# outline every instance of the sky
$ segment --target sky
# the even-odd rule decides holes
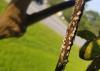
[[[91,0],[91,1],[87,3],[87,9],[91,10],[95,10],[95,11],[99,12],[100,15],[100,0]]]

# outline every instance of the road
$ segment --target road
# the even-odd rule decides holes
[[[42,20],[40,21],[42,22],[50,28],[56,32],[63,37],[64,37],[67,27],[61,19],[55,14]],[[40,5],[39,6],[36,2],[32,1],[29,6],[27,12],[27,14],[31,14],[39,11],[44,9],[48,7],[48,5],[46,4]],[[81,37],[76,36],[75,39],[74,43],[79,46],[81,47],[86,41],[86,40],[79,38]],[[9,0],[5,0],[8,1],[9,3]]]

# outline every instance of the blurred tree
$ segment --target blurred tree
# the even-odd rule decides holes
[[[84,16],[83,16],[81,21],[79,22],[81,23],[78,30],[80,31],[81,30],[86,30],[90,31],[96,35],[97,36],[100,34],[98,32],[100,31],[99,27],[100,27],[99,21],[100,23],[100,16],[97,12],[93,11],[85,11],[84,14]]]

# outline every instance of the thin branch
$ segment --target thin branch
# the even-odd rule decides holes
[[[64,71],[64,69],[67,63],[68,63],[68,59],[72,44],[73,44],[73,42],[75,35],[76,34],[79,22],[83,13],[85,2],[85,0],[76,0],[74,12],[73,12],[71,20],[68,26],[68,30],[67,28],[66,33],[64,40],[62,44],[62,47],[60,48],[62,48],[58,62],[56,67],[55,71]]]
[[[91,63],[88,67],[86,71],[99,71],[100,67],[100,56],[97,56]]]

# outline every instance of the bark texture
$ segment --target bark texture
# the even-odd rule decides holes
[[[55,71],[64,71],[64,69],[67,63],[68,63],[68,59],[71,48],[72,44],[73,46],[73,41],[76,34],[79,23],[80,20],[83,13],[85,2],[85,0],[76,0],[74,12],[73,12],[71,20],[68,26],[68,29],[66,30],[66,34],[63,41],[61,48],[61,52],[59,58]]]

